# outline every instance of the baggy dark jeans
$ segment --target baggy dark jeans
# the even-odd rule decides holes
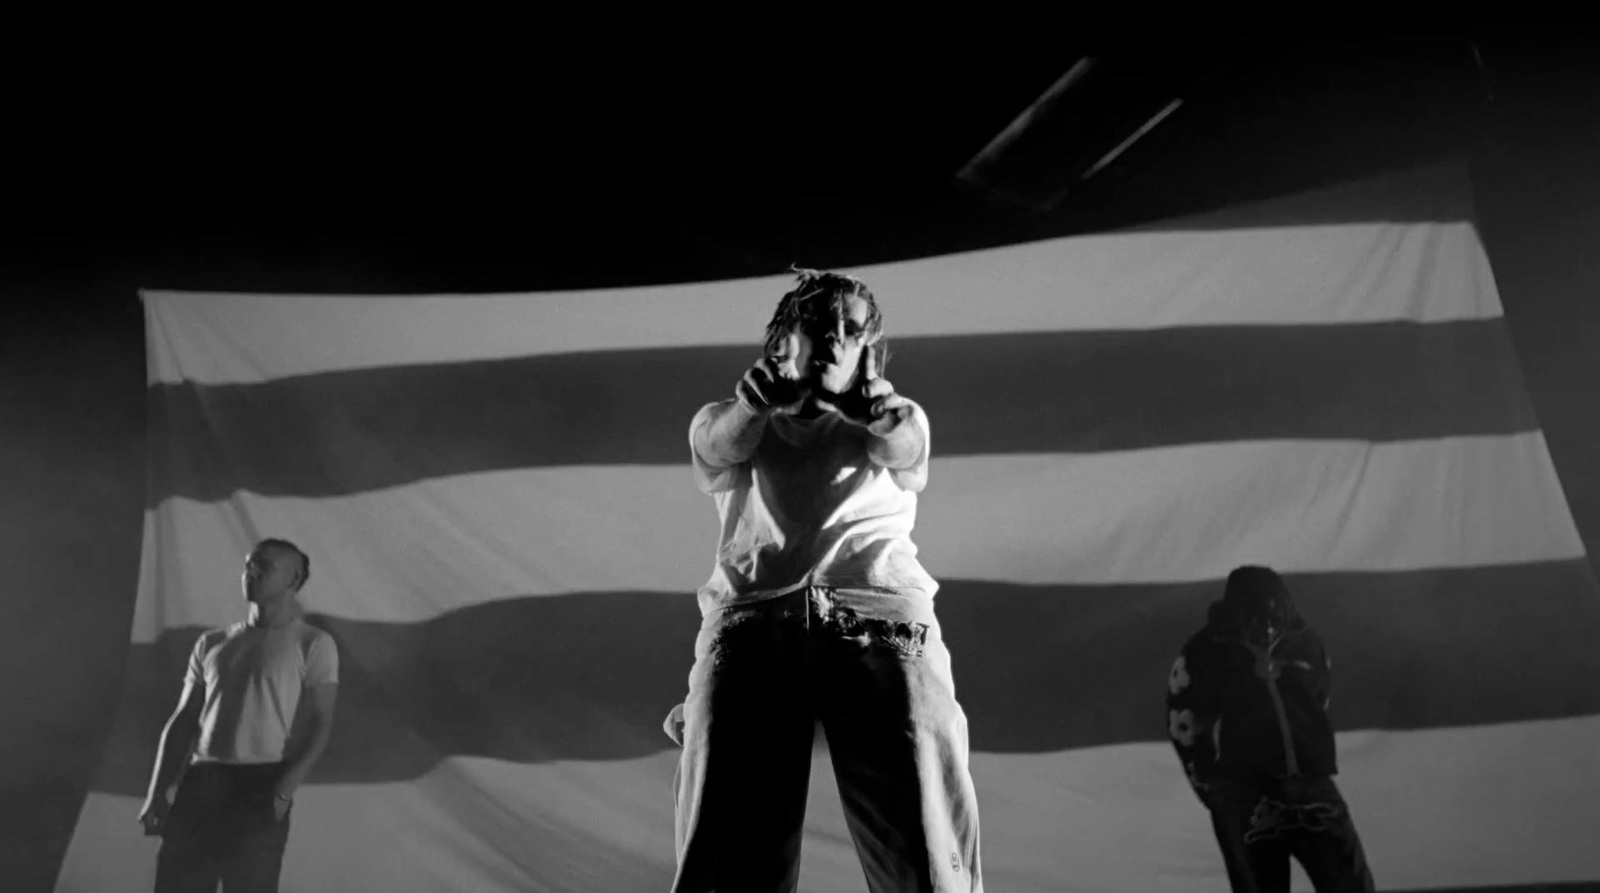
[[[683,746],[675,792],[678,867],[674,893],[795,891],[815,727],[820,721],[827,738],[847,822],[871,891],[981,891],[978,810],[968,766],[967,721],[955,698],[950,661],[929,597],[811,587],[765,602],[725,609],[705,617],[696,644],[684,714]]]
[[[215,893],[219,879],[225,893],[276,893],[290,825],[290,814],[277,820],[273,801],[276,782],[285,769],[284,764],[236,765],[197,762],[186,769],[167,819],[157,863],[155,893]]]
[[[1288,893],[1290,886],[1290,857],[1299,861],[1318,893],[1372,893],[1375,885],[1349,810],[1332,778],[1324,776],[1302,778],[1223,781],[1209,782],[1205,797],[1234,893]]]

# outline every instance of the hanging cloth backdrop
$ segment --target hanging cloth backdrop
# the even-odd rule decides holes
[[[990,891],[1223,891],[1227,885],[1207,820],[1163,736],[1166,671],[1232,565],[1254,561],[1282,568],[1333,651],[1341,779],[1382,887],[1393,889],[1600,879],[1600,651],[1600,596],[1520,376],[1492,273],[1470,218],[1465,170],[1449,165],[1134,231],[1055,240],[856,269],[881,299],[895,355],[885,375],[929,412],[935,452],[914,538],[931,573],[970,727]],[[693,594],[712,568],[716,519],[688,469],[687,423],[700,404],[732,394],[787,277],[690,285],[515,295],[363,297],[146,292],[150,465],[142,563],[124,700],[59,878],[61,892],[148,889],[157,846],[134,821],[160,733],[197,633],[240,618],[239,563],[256,537],[288,536],[313,556],[307,606],[342,649],[342,689],[334,741],[295,806],[284,891],[665,891],[671,879],[673,748],[660,723],[684,692],[698,620]],[[803,890],[863,890],[823,749],[817,753],[803,860]]]

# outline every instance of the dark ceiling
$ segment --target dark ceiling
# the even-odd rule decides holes
[[[85,233],[329,231],[429,244],[472,243],[479,256],[540,246],[588,273],[553,276],[557,282],[626,282],[649,250],[709,254],[729,276],[776,271],[802,246],[817,265],[852,264],[1156,220],[1470,152],[1493,108],[1520,97],[1587,94],[1595,71],[1587,41],[1550,27],[1513,29],[1481,22],[1337,39],[1308,32],[1068,48],[1050,34],[995,36],[977,29],[964,40],[871,40],[842,32],[829,41],[769,39],[543,53],[496,50],[433,55],[410,49],[272,59],[213,45],[201,59],[168,52],[124,75],[59,89],[13,90],[14,120],[24,121],[0,219],[12,237]],[[982,183],[955,174],[1066,72],[1086,56],[1094,65],[991,164]],[[1082,174],[1175,99],[1182,104],[1093,176]],[[658,263],[648,276],[675,278]]]

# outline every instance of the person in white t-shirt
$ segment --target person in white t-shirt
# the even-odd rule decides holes
[[[147,798],[140,816],[146,834],[162,837],[155,883],[157,893],[214,892],[220,880],[226,893],[276,892],[294,796],[326,746],[331,732],[338,681],[338,655],[333,636],[305,622],[297,596],[310,577],[309,557],[292,542],[268,538],[258,543],[245,559],[241,583],[248,610],[246,620],[201,634],[191,654],[177,709],[164,727]],[[178,794],[168,800],[175,782]]]
[[[781,299],[766,332],[764,355],[739,380],[733,398],[702,407],[689,427],[695,481],[715,502],[721,529],[714,570],[697,595],[703,618],[685,703],[672,710],[665,729],[682,748],[676,784],[677,893],[795,890],[813,741],[818,723],[826,735],[849,827],[871,890],[981,891],[978,813],[969,767],[966,719],[955,698],[949,657],[932,607],[937,584],[921,566],[911,537],[919,494],[927,483],[930,435],[926,414],[882,376],[888,357],[882,315],[869,288],[853,276],[798,269],[798,285]]]

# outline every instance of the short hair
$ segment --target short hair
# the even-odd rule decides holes
[[[294,585],[297,591],[303,588],[310,578],[311,572],[311,567],[308,555],[295,544],[287,540],[279,538],[267,538],[262,540],[257,544],[257,548],[268,546],[289,550],[299,557],[300,572]]]
[[[851,297],[861,297],[868,305],[867,335],[869,340],[876,340],[877,362],[880,370],[886,366],[889,357],[887,339],[883,337],[883,317],[872,292],[862,280],[845,274],[791,266],[789,272],[796,274],[797,285],[781,297],[766,330],[763,348],[766,355],[771,356],[779,350],[785,338],[824,308],[830,308]]]

